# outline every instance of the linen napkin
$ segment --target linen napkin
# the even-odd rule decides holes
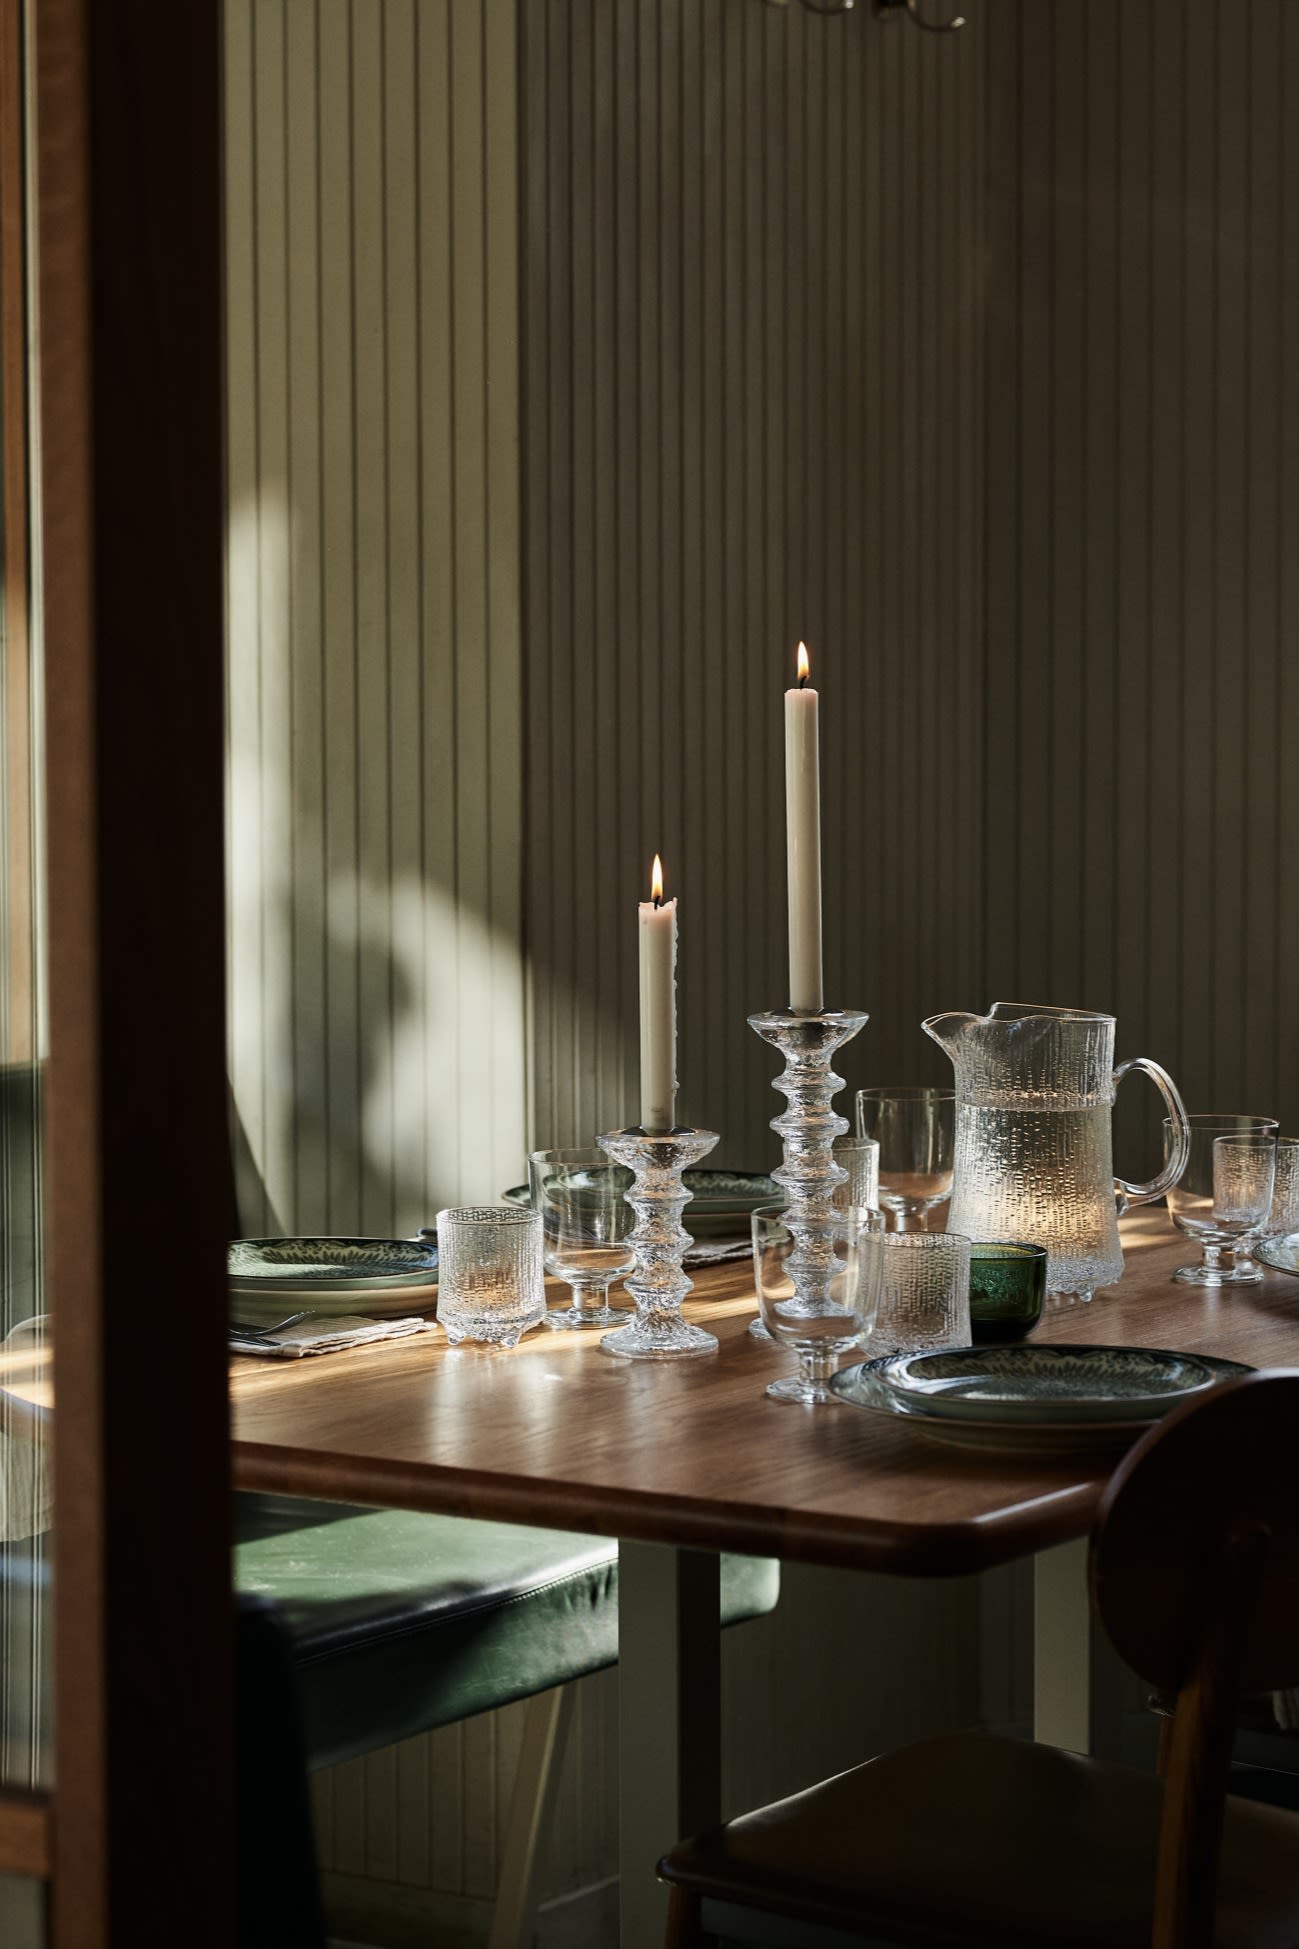
[[[376,1342],[411,1337],[433,1331],[436,1323],[415,1317],[381,1321],[355,1316],[338,1316],[327,1322],[309,1317],[263,1338],[243,1338],[232,1328],[229,1337],[229,1347],[232,1352],[275,1358],[298,1358],[329,1353]]]
[[[700,1242],[693,1242],[683,1256],[683,1263],[688,1267],[700,1267],[746,1257],[751,1252],[751,1243],[748,1238]]]

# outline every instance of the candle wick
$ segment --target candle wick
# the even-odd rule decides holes
[[[660,893],[653,896],[653,904],[656,909],[660,909],[663,903],[663,897]]]
[[[808,680],[808,673],[805,672],[798,677],[798,686],[801,691],[806,687]]]

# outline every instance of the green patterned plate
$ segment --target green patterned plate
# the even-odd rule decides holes
[[[999,1423],[1086,1422],[1151,1420],[1181,1399],[1211,1387],[1215,1378],[1203,1360],[1188,1354],[1127,1347],[1039,1344],[990,1346],[888,1356],[871,1363],[879,1383],[913,1408],[936,1418]]]
[[[693,1239],[700,1242],[734,1240],[738,1246],[748,1244],[750,1214],[758,1206],[782,1197],[781,1189],[768,1174],[701,1168],[684,1172],[684,1182],[693,1195],[683,1214],[683,1224]],[[530,1202],[527,1185],[512,1187],[501,1194],[504,1200],[526,1205]]]
[[[911,1402],[882,1382],[876,1370],[886,1363],[874,1360],[845,1368],[832,1377],[830,1385],[840,1400],[908,1424],[914,1431],[930,1439],[954,1445],[1015,1452],[1064,1452],[1129,1445],[1190,1393],[1169,1392],[1139,1413],[1130,1411],[1124,1419],[1084,1420],[1061,1418],[1058,1411],[1038,1420],[957,1420],[934,1414],[928,1404]],[[1253,1371],[1243,1364],[1204,1355],[1193,1357],[1207,1372],[1206,1386]]]
[[[1299,1231],[1263,1240],[1252,1247],[1252,1255],[1258,1262],[1293,1276],[1299,1276]]]
[[[289,1298],[307,1305],[311,1311],[328,1311],[331,1302],[359,1294],[392,1295],[410,1310],[419,1311],[411,1295],[437,1286],[438,1246],[426,1240],[343,1238],[284,1238],[234,1240],[228,1248],[229,1291],[245,1298]],[[367,1300],[366,1313],[394,1310]]]

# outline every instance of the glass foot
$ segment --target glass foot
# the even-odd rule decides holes
[[[627,1358],[661,1358],[686,1357],[712,1354],[718,1350],[719,1342],[712,1334],[681,1319],[668,1322],[636,1319],[611,1333],[606,1333],[600,1343],[602,1351]]]
[[[747,1330],[750,1338],[770,1344],[773,1338],[763,1320],[758,1316],[751,1321]]]
[[[837,1405],[837,1399],[823,1379],[808,1379],[801,1372],[769,1384],[766,1390],[767,1395],[774,1400],[812,1405]]]
[[[572,1307],[549,1309],[547,1316],[547,1324],[551,1329],[559,1331],[570,1330],[605,1329],[622,1325],[627,1320],[627,1310],[605,1305],[593,1308]]]
[[[1200,1263],[1178,1268],[1172,1276],[1175,1282],[1214,1288],[1228,1286],[1253,1285],[1262,1283],[1262,1271],[1256,1266],[1243,1266],[1239,1264],[1210,1266]]]

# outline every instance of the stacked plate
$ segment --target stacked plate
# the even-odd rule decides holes
[[[708,1248],[707,1257],[711,1260],[730,1255],[725,1248],[731,1247],[737,1255],[750,1250],[750,1215],[756,1207],[782,1197],[780,1187],[766,1174],[706,1169],[686,1170],[683,1181],[692,1194],[682,1219],[696,1246]],[[527,1185],[512,1187],[501,1194],[504,1200],[526,1205],[530,1202]],[[691,1255],[688,1251],[685,1263],[690,1264]]]
[[[1041,1450],[1120,1445],[1132,1441],[1172,1408],[1203,1393],[1222,1380],[1250,1371],[1241,1364],[1200,1355],[1125,1347],[1039,1344],[945,1350],[888,1356],[844,1369],[830,1383],[844,1401],[906,1422],[930,1439],[989,1448]]]
[[[232,1315],[247,1324],[265,1327],[297,1310],[322,1315],[363,1315],[368,1318],[402,1317],[431,1311],[436,1301],[438,1253],[436,1243],[427,1239],[411,1240],[322,1237],[233,1240],[227,1253]]]

